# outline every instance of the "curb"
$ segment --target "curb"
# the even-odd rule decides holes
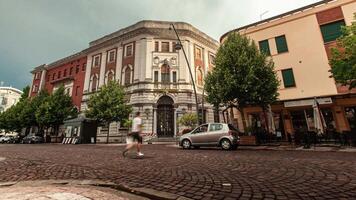
[[[106,188],[110,188],[115,190],[129,193],[135,195],[151,199],[160,200],[190,200],[192,199],[175,194],[166,192],[158,191],[153,189],[147,188],[133,188],[123,184],[116,184],[112,182],[99,181],[95,180],[38,180],[34,181],[27,181],[5,182],[0,182],[0,188],[15,186],[29,186],[34,187],[44,185],[52,185],[83,186],[93,186]]]

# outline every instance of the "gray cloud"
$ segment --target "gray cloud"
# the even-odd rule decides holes
[[[133,0],[129,1],[117,0],[0,0],[0,81],[5,81],[6,85],[11,85],[20,89],[31,83],[31,76],[29,72],[35,67],[44,63],[49,63],[83,49],[87,47],[89,42],[110,33],[144,19],[156,20],[183,21],[190,23],[209,35],[218,40],[221,35],[230,30],[259,20],[259,15],[265,11],[269,11],[263,18],[269,17],[318,1],[316,0],[252,0],[248,1],[236,0]]]

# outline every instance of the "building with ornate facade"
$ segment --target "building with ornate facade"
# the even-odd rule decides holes
[[[21,96],[23,92],[17,89],[12,87],[8,87],[0,86],[0,113],[5,111],[9,108],[14,105],[19,101]]]
[[[170,30],[170,24],[173,23],[182,41],[182,45],[186,52],[190,64],[200,101],[201,102],[203,90],[204,78],[208,71],[212,69],[214,57],[219,44],[218,42],[189,24],[181,22],[141,21],[133,25],[110,34],[91,42],[89,47],[83,51],[87,56],[87,69],[85,77],[83,102],[82,103],[82,109],[86,109],[86,102],[91,94],[95,92],[110,80],[115,80],[124,86],[130,103],[133,107],[134,112],[139,111],[142,113],[143,123],[143,132],[147,134],[153,134],[159,137],[173,137],[182,129],[177,122],[178,118],[185,112],[195,112],[195,101],[192,83],[188,68],[187,63],[181,50],[178,51],[174,48],[177,43],[177,38],[173,30]],[[214,121],[212,108],[207,104],[204,107],[204,121]],[[116,129],[117,125],[111,125],[110,129]],[[200,109],[203,109],[200,104]]]
[[[345,25],[351,25],[354,21],[354,15],[356,11],[356,2],[353,0],[325,0],[265,20],[241,27],[224,34],[221,38],[222,43],[230,32],[237,32],[250,38],[258,45],[261,51],[269,55],[273,59],[278,77],[281,83],[279,90],[279,101],[272,106],[277,131],[282,132],[283,135],[295,133],[300,130],[307,130],[309,126],[312,126],[313,119],[312,104],[315,96],[318,100],[325,120],[328,127],[335,127],[337,132],[352,131],[356,136],[356,90],[349,91],[346,86],[337,85],[334,79],[330,77],[330,71],[329,60],[331,56],[331,48],[336,46],[336,39],[342,35],[341,27]],[[260,126],[264,124],[264,118],[260,108],[254,107],[249,107],[244,109],[245,117],[248,121],[247,124],[251,126]],[[242,123],[241,119],[237,113],[236,118],[238,119],[240,128]]]
[[[182,45],[186,52],[188,61],[190,64],[196,87],[199,100],[199,108],[202,114],[203,121],[211,123],[214,119],[214,114],[211,105],[202,102],[204,78],[213,67],[213,63],[219,43],[204,33],[187,23],[179,22],[149,21],[141,21],[135,24],[105,36],[89,43],[89,47],[81,52],[59,60],[48,65],[42,65],[32,70],[33,78],[30,95],[34,96],[42,89],[52,92],[59,85],[63,84],[72,98],[75,105],[83,112],[87,107],[87,102],[91,94],[95,93],[101,87],[111,80],[117,81],[120,85],[124,86],[129,104],[133,107],[133,113],[140,110],[143,120],[143,133],[162,137],[174,137],[183,127],[179,126],[177,121],[185,113],[196,112],[196,104],[192,82],[184,55],[182,50],[176,50],[177,38],[174,31],[169,29],[173,22],[182,41]],[[120,125],[117,123],[112,123],[109,128],[103,127],[98,127],[97,138],[98,142],[106,141],[106,135],[109,130],[110,138],[116,138]]]

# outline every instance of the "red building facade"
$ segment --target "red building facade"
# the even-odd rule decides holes
[[[71,96],[74,105],[80,110],[81,103],[83,94],[83,88],[85,76],[87,58],[86,55],[81,52],[52,63],[48,65],[42,65],[36,68],[32,72],[33,76],[33,80],[31,88],[30,96],[35,96],[41,89],[47,90],[50,94],[55,90],[62,85],[65,87],[67,94]]]

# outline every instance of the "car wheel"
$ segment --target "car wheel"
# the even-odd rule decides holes
[[[222,149],[225,150],[229,150],[233,147],[232,146],[231,142],[227,139],[222,139],[224,140],[221,140],[220,144]]]
[[[28,144],[31,144],[32,143],[30,139],[28,142]]]
[[[191,142],[187,139],[186,139],[182,141],[182,145],[183,149],[190,149],[191,147]]]

